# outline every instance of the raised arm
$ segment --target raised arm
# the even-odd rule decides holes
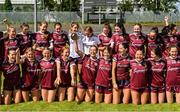
[[[25,58],[24,56],[21,60],[20,57],[20,52],[19,47],[16,51],[16,63],[18,64],[22,64],[24,62],[23,59],[24,58]]]

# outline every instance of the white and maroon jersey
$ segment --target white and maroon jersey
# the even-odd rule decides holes
[[[80,56],[76,53],[74,44],[74,40],[71,39],[71,33],[69,33],[68,38],[69,38],[70,46],[70,57],[75,58],[79,58]],[[78,34],[79,39],[77,41],[79,50],[83,52],[84,52],[84,48],[82,40],[83,38],[83,34],[80,32],[76,32],[77,36]]]
[[[24,63],[22,65],[22,84],[27,87],[30,86],[34,85],[38,85],[39,77],[40,79],[40,74],[41,70],[39,62],[35,60],[31,62],[27,59],[24,59]]]
[[[161,87],[165,85],[165,81],[166,71],[166,64],[165,60],[161,59],[157,60],[154,60],[150,58],[149,60],[151,67],[151,71],[150,69],[151,73],[151,77],[150,75],[151,79],[151,86],[157,87]]]
[[[103,34],[99,34],[98,37],[101,43],[100,42],[100,47],[102,47],[110,45],[111,40],[112,39]]]
[[[40,61],[40,64],[42,72],[42,77],[41,84],[43,88],[51,88],[49,89],[54,88],[54,82],[57,76],[56,73],[56,65],[55,60],[51,58],[52,59],[47,60],[43,59]]]
[[[129,74],[130,66],[130,62],[131,58],[128,54],[127,56],[122,56],[118,54],[115,54],[113,57],[113,61],[116,62],[116,69],[115,73],[117,81],[118,80],[129,80],[130,78]]]
[[[49,47],[51,42],[52,42],[51,37],[50,39],[50,34],[51,33],[47,32],[45,34],[40,32],[41,31],[37,32],[34,34],[34,38],[35,44],[37,44],[38,47]],[[37,51],[36,49],[35,53],[36,59],[38,57],[42,57],[42,52],[41,51]],[[46,35],[46,38],[45,36]]]
[[[149,77],[148,66],[149,66],[147,61],[143,60],[142,62],[138,62],[134,59],[135,60],[131,60],[130,63],[131,71],[131,75],[130,84],[132,88],[140,89],[143,88],[147,87],[149,84]]]
[[[146,50],[145,51],[146,45],[146,37],[142,34],[143,35],[129,34],[130,43],[129,46],[129,53],[132,58],[136,57],[135,56],[136,51],[140,49],[144,49],[145,52]]]
[[[98,69],[95,83],[97,83],[95,84],[101,86],[106,87],[110,87],[111,85],[111,76],[112,66],[112,62],[109,58],[109,60],[105,60],[104,58],[100,58],[99,61],[99,65]]]
[[[118,48],[119,44],[124,43],[129,43],[129,39],[128,35],[126,36],[123,35],[118,33],[114,33],[111,38],[111,42],[114,44],[114,50],[116,54],[118,52]]]
[[[19,37],[20,43],[20,54],[23,55],[24,54],[26,49],[30,47],[32,47],[33,34],[27,33],[29,34],[18,33],[20,34],[17,34],[18,39]]]
[[[91,58],[90,55],[85,55],[83,58],[82,70],[82,74],[80,75],[80,79],[82,82],[91,86],[94,86],[95,82],[96,74],[97,76],[98,64],[98,60],[96,59]]]
[[[4,61],[4,62],[1,66],[1,71],[3,71],[3,73],[5,80],[7,80],[11,81],[12,80],[17,81],[17,84],[20,80],[20,71],[19,64],[14,63],[16,62],[12,63],[7,62],[9,61]]]
[[[93,35],[90,37],[88,37],[84,35],[82,39],[83,44],[84,48],[84,52],[85,54],[89,54],[89,50],[92,45],[98,46],[101,42],[100,41],[98,37],[94,35]]]
[[[65,62],[62,58],[58,58],[57,57],[56,62],[59,62],[60,63],[61,71],[60,75],[61,81],[64,85],[65,84],[71,85],[71,81],[72,77],[71,79],[70,68],[71,66],[75,65],[74,61],[72,61],[69,59],[66,61]]]
[[[53,50],[53,54],[56,59],[59,55],[60,56],[61,49],[65,46],[67,45],[65,44],[69,44],[69,42],[67,34],[63,31],[59,32],[61,33],[55,32],[54,31],[51,35],[51,38],[53,42],[53,48],[54,46]]]
[[[166,60],[167,62],[167,72],[166,81],[166,85],[171,86],[180,86],[180,58],[179,57],[175,59],[172,59],[168,57]]]

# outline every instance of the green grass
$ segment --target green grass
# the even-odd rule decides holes
[[[138,106],[130,104],[117,104],[119,105],[108,104],[100,103],[102,104],[88,103],[84,103],[78,104],[75,102],[66,102],[68,101],[60,102],[59,102],[48,103],[41,101],[39,102],[30,102],[26,103],[14,104],[6,106],[7,105],[1,105],[0,107],[0,111],[180,111],[180,105],[176,104],[159,104],[153,105],[149,104],[145,105],[138,105]]]

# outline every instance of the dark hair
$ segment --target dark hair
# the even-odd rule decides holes
[[[141,31],[142,29],[142,25],[139,23],[135,23],[134,26],[136,26],[136,25],[140,27]]]
[[[169,31],[169,26],[164,26],[162,30],[161,31],[162,36],[163,35],[167,35]]]
[[[161,48],[157,47],[151,51],[155,53],[154,54],[160,58],[162,57],[162,52]]]
[[[95,47],[98,52],[98,47],[95,45],[91,45],[90,48]]]
[[[48,23],[49,22],[43,21],[38,24],[41,26],[44,24],[48,25]]]
[[[26,23],[22,23],[20,26],[21,29],[25,28],[23,27],[28,27],[29,29],[29,25]]]
[[[122,32],[122,35],[125,36],[127,35],[126,30],[123,23],[117,23],[113,26],[116,27],[116,26],[120,28]]]
[[[54,28],[57,26],[55,25],[60,25],[58,26],[62,27],[62,24],[59,22],[57,22],[54,24]]]
[[[178,55],[180,50],[179,47],[176,45],[172,45],[168,47],[168,51],[170,51],[172,47],[173,48],[177,48],[178,52]]]
[[[152,27],[150,31],[151,32],[152,31],[156,33],[156,34],[160,34],[159,33],[158,27]]]
[[[112,29],[109,23],[104,23],[103,28],[108,28],[109,30],[108,37],[111,38],[112,36]]]
[[[87,32],[93,33],[93,28],[90,26],[86,26],[84,29],[84,31],[89,31]]]
[[[112,48],[110,46],[106,46],[103,50],[103,53],[106,49],[108,51],[111,56],[112,52]]]
[[[10,51],[17,51],[15,49],[11,48],[9,49],[8,50],[8,56],[10,53]]]

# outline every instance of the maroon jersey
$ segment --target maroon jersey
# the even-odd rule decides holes
[[[10,84],[8,85],[13,86],[14,85],[15,86],[20,84],[20,71],[19,64],[17,64],[14,62],[15,63],[10,63],[7,61],[6,61],[2,64],[1,68],[3,72],[4,78],[4,84]]]
[[[40,64],[42,72],[42,78],[41,82],[42,88],[49,89],[55,89],[54,82],[57,76],[56,75],[56,65],[55,60],[51,58],[52,59],[47,60],[43,59],[40,61]]]
[[[82,70],[82,74],[80,76],[80,80],[84,83],[90,86],[94,86],[95,82],[95,80],[98,68],[98,60],[96,59],[91,58],[90,55],[85,55],[83,59]]]
[[[158,47],[158,42],[157,44],[156,39],[153,39],[153,40],[149,38],[148,39],[147,52],[147,57],[150,58],[151,56],[151,51],[157,47]]]
[[[5,60],[7,60],[8,50],[10,49],[17,50],[15,49],[19,48],[19,42],[20,42],[18,37],[11,38],[5,37],[4,40],[4,45],[5,53],[4,54]]]
[[[102,47],[110,45],[111,38],[108,37],[102,34],[99,34],[98,37],[101,43],[100,46]]]
[[[64,84],[71,85],[71,78],[72,80],[70,72],[70,68],[72,65],[76,65],[75,64],[72,60],[71,62],[69,58],[67,61],[65,61],[61,58],[57,58],[56,61],[60,62],[61,69],[61,73],[60,77],[63,85]]]
[[[166,60],[167,60],[167,72],[166,81],[166,85],[170,87],[171,86],[180,86],[180,58],[179,57],[175,59],[172,59],[168,57]]]
[[[130,84],[131,88],[137,89],[146,88],[148,86],[149,82],[149,76],[148,69],[148,65],[147,61],[143,60],[142,62],[137,62],[135,59],[130,61],[131,71],[131,75]]]
[[[166,67],[166,62],[162,59],[157,60],[157,61],[150,59],[149,60],[149,61],[151,65],[151,86],[156,87],[161,87],[165,85],[165,81]]]
[[[36,61],[31,62],[26,59],[25,59],[23,64],[22,65],[22,86],[25,87],[32,87],[36,85],[38,85],[38,81],[40,77],[40,72],[41,70],[39,62],[35,60]]]
[[[132,58],[136,57],[135,56],[136,51],[140,49],[145,49],[146,43],[146,37],[143,35],[129,34],[130,41],[129,48],[129,53]]]
[[[112,36],[111,40],[114,44],[114,50],[116,54],[118,52],[118,48],[119,44],[124,43],[129,43],[129,39],[128,36],[123,36],[123,35],[118,33],[114,33]]]
[[[3,37],[3,32],[0,31],[0,51],[1,51],[0,54],[0,63],[2,63],[4,59],[4,42],[5,41],[1,40]]]
[[[51,41],[50,37],[50,33],[48,32],[45,33],[45,34],[47,37],[45,37],[44,38],[44,33],[38,32],[34,34],[34,40],[38,47],[49,47],[50,45],[50,41]],[[35,53],[35,57],[38,59],[41,59],[42,57],[42,52],[41,51],[37,51],[36,49]]]
[[[68,43],[68,38],[67,34],[64,33],[66,32],[57,33],[59,32],[53,32],[51,37],[53,41],[53,47],[54,45],[53,53],[54,57],[56,57],[60,56],[61,49],[65,46],[66,46],[66,43]]]
[[[164,47],[163,54],[164,58],[168,57],[169,56],[168,49],[171,45],[179,45],[180,42],[179,37],[178,35],[165,35],[164,37],[163,35]]]
[[[129,80],[130,79],[129,75],[130,63],[130,59],[131,59],[129,55],[125,56],[122,56],[118,54],[117,54],[113,56],[113,61],[116,62],[116,69],[115,73],[117,81],[118,80]]]
[[[23,55],[24,54],[26,49],[30,47],[32,47],[32,45],[33,35],[29,33],[25,35],[25,34],[20,33],[17,35],[20,41],[20,54]]]
[[[99,63],[99,65],[97,73],[96,82],[95,80],[96,85],[97,85],[105,87],[110,87],[111,85],[111,72],[112,68],[111,70],[112,66],[112,61],[110,60],[105,60],[104,58],[100,58]]]

